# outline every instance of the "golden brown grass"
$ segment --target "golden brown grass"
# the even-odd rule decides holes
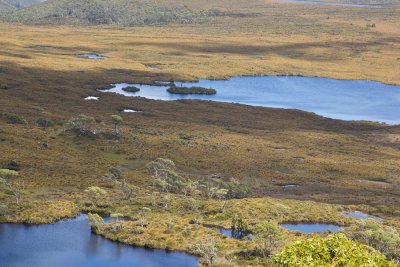
[[[367,79],[399,84],[399,34],[400,22],[398,5],[380,9],[356,8],[280,3],[264,1],[233,1],[229,6],[231,10],[254,15],[245,17],[223,17],[199,24],[152,27],[121,28],[115,27],[28,26],[0,23],[0,34],[8,37],[2,39],[0,61],[16,63],[22,67],[33,67],[60,71],[115,70],[142,71],[152,73],[159,73],[184,79],[194,79],[204,77],[223,78],[235,75],[259,75],[294,74],[322,76],[344,79]],[[74,54],[94,52],[110,57],[105,61],[93,61],[75,57]],[[365,26],[375,22],[375,29]],[[112,77],[109,82],[119,81],[117,77]],[[161,70],[154,70],[148,66],[155,66]],[[223,0],[219,5],[224,6]]]
[[[16,206],[8,192],[0,192],[0,221],[47,222],[64,217],[74,216],[78,211],[73,202],[82,210],[90,210],[83,192],[88,186],[99,185],[110,193],[100,210],[109,213],[116,212],[133,217],[141,207],[150,205],[146,198],[151,191],[152,179],[145,167],[146,163],[160,156],[174,160],[180,172],[195,179],[206,179],[219,172],[222,180],[229,181],[232,177],[251,187],[251,198],[230,201],[226,213],[215,213],[213,209],[221,204],[217,201],[200,199],[203,222],[228,227],[232,216],[239,213],[257,222],[263,219],[272,219],[276,221],[314,221],[347,224],[353,221],[339,215],[346,210],[362,210],[385,218],[387,223],[399,227],[400,128],[371,123],[335,121],[301,111],[252,107],[232,104],[195,101],[163,102],[96,92],[96,88],[123,81],[147,82],[170,79],[225,78],[233,75],[290,74],[315,75],[347,79],[367,79],[399,84],[399,7],[377,10],[355,9],[277,3],[258,1],[246,6],[247,1],[237,1],[237,10],[257,11],[257,16],[242,18],[225,18],[200,25],[172,25],[160,27],[122,28],[110,27],[32,26],[0,23],[0,46],[0,85],[6,85],[8,90],[0,89],[0,114],[16,113],[26,117],[28,125],[9,125],[3,115],[0,119],[0,167],[4,168],[11,159],[21,164],[18,180],[23,186],[21,207]],[[190,241],[197,240],[201,234],[210,234],[223,243],[220,263],[245,265],[241,258],[234,258],[236,252],[249,244],[233,240],[228,241],[213,231],[202,226],[189,225],[188,221],[199,214],[185,210],[182,198],[173,195],[169,209],[153,208],[147,218],[151,225],[143,236],[150,237],[154,231],[159,234],[158,239],[142,239],[128,235],[120,236],[104,232],[107,237],[132,244],[185,250]],[[64,122],[80,113],[95,117],[103,131],[112,131],[111,114],[120,114],[124,119],[121,140],[79,138],[62,134]],[[125,203],[116,201],[119,193],[111,181],[102,179],[112,165],[120,165],[129,182],[140,187],[139,197]],[[49,112],[56,125],[46,130],[36,127],[33,122],[38,118],[37,105]],[[76,57],[76,54],[91,52],[107,56],[107,60],[95,61]],[[121,113],[122,108],[140,109],[142,113],[131,114]],[[174,221],[176,226],[171,233],[166,233],[167,221]],[[90,102],[81,99],[90,95],[101,96],[100,100]],[[283,189],[280,184],[299,183],[299,188]],[[376,23],[376,28],[366,28],[365,23]],[[288,240],[297,237],[287,232]],[[256,259],[252,265],[262,264]],[[291,198],[299,200],[281,200]]]

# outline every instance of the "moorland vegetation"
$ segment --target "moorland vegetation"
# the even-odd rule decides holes
[[[398,64],[399,1],[387,1],[382,9],[364,9],[279,3],[266,1],[170,1],[179,4],[152,8],[147,15],[132,17],[141,27],[120,28],[99,19],[97,9],[92,22],[81,11],[89,1],[50,1],[36,14],[37,5],[3,15],[10,21],[10,13],[25,24],[0,22],[1,45],[0,58],[0,221],[18,223],[48,223],[87,212],[94,232],[115,241],[146,247],[185,251],[202,257],[200,264],[223,266],[282,266],[303,260],[299,255],[309,255],[314,263],[330,265],[346,262],[386,266],[399,263],[400,199],[400,127],[371,122],[339,121],[300,111],[188,100],[165,102],[104,92],[98,101],[84,101],[85,96],[99,96],[96,90],[117,82],[153,84],[159,81],[195,80],[201,78],[225,78],[235,75],[276,75],[297,74],[349,79],[367,79],[400,84]],[[279,223],[328,223],[347,227],[338,234],[325,233],[312,235],[284,230]],[[380,217],[383,222],[361,221],[342,214],[357,210]],[[102,61],[90,61],[75,56],[93,51],[100,52],[108,57]],[[74,5],[73,15],[45,17],[63,7],[68,2]],[[229,6],[229,14],[218,15],[200,12],[218,8]],[[185,21],[171,13],[182,10],[194,18]],[[159,18],[159,11],[174,18],[161,23],[150,18]],[[215,228],[232,229],[234,238],[223,236]],[[106,223],[100,217],[104,215],[125,218]],[[123,113],[124,108],[143,111],[139,113]],[[285,184],[297,184],[295,188],[284,188]],[[324,251],[314,252],[316,245]],[[342,252],[351,251],[350,258]],[[99,1],[100,9],[106,1]],[[365,26],[374,23],[376,27]]]

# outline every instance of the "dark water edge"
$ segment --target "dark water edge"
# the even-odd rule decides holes
[[[199,260],[195,257],[183,252],[167,252],[163,250],[148,249],[130,246],[110,241],[100,236],[93,234],[86,220],[86,215],[81,215],[74,219],[60,221],[54,224],[36,225],[8,224],[0,224],[0,266],[9,267],[109,267],[173,267],[177,266],[188,267],[196,267]]]

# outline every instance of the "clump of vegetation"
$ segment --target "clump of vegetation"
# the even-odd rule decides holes
[[[69,131],[74,133],[79,136],[86,136],[91,137],[96,136],[99,130],[98,130],[95,119],[93,117],[85,115],[79,115],[78,117],[74,118],[71,119],[67,122],[65,131]]]
[[[88,221],[90,225],[93,232],[97,232],[98,228],[102,225],[104,224],[104,222],[103,218],[99,215],[95,213],[88,213],[87,218]]]
[[[13,179],[14,178],[18,176],[18,172],[14,171],[15,170],[4,169],[0,169],[0,186],[5,188],[5,189],[10,191],[13,195],[17,204],[19,204],[20,200],[20,186],[16,184],[16,183],[12,181]]]
[[[35,201],[26,201],[22,202],[18,205],[16,209],[12,209],[10,214],[6,215],[6,221],[10,222],[27,223],[38,224],[47,223],[51,223],[64,218],[70,218],[78,215],[80,211],[78,207],[74,202],[63,200],[56,201],[47,201],[43,202]]]
[[[9,113],[11,114],[7,114],[6,116],[8,123],[13,124],[27,124],[27,120],[22,116],[14,113]]]
[[[39,107],[37,107],[38,117],[36,120],[36,125],[39,127],[45,128],[45,129],[49,127],[53,126],[54,123],[53,122],[50,117],[51,117],[51,115],[50,113],[45,111],[43,108]]]
[[[393,227],[384,225],[371,219],[361,220],[354,224],[346,230],[348,236],[362,243],[372,247],[378,250],[391,259],[400,264],[400,235],[398,231]]]
[[[191,248],[191,252],[194,254],[201,256],[204,260],[207,266],[212,266],[217,255],[218,251],[215,241],[212,237],[206,241],[204,241],[200,243],[193,244]]]
[[[293,267],[291,266],[304,267],[315,266],[322,267],[341,266],[356,267],[360,266],[371,267],[377,266],[384,267],[395,267],[396,265],[392,262],[388,261],[380,252],[368,246],[359,243],[347,238],[344,234],[333,234],[325,238],[319,236],[300,241],[297,241],[287,247],[281,252],[277,254],[273,257],[274,262],[279,266],[286,267]]]
[[[124,176],[121,169],[119,167],[115,166],[111,166],[109,169],[109,173],[105,176],[103,177],[105,178],[118,180],[124,178]]]
[[[227,196],[229,199],[238,198],[243,198],[247,197],[250,193],[250,188],[248,185],[240,183],[239,181],[235,179],[231,179],[231,180],[232,181],[223,183],[224,188],[228,189],[228,193]]]
[[[188,180],[177,173],[175,163],[169,159],[157,158],[156,160],[149,163],[147,167],[151,174],[156,178],[154,186],[161,192],[171,192],[178,193],[184,186],[188,181]]]
[[[250,234],[250,227],[247,221],[242,218],[244,217],[236,215],[232,220],[232,227],[231,225],[232,233],[232,237],[236,239],[241,239]]]
[[[195,87],[182,87],[172,86],[166,90],[170,93],[173,94],[189,94],[208,95],[213,95],[217,93],[217,91],[216,90],[211,88]]]
[[[107,195],[107,192],[103,189],[97,186],[89,186],[85,191],[85,192],[91,201],[93,205],[98,205],[99,201]]]
[[[253,239],[257,244],[257,251],[265,258],[269,256],[278,248],[283,237],[282,236],[279,225],[275,222],[271,221],[264,221],[259,223],[254,226],[252,230],[253,234]]]
[[[121,89],[126,92],[135,93],[140,91],[140,88],[134,87],[135,86],[130,86],[128,87],[127,87]]]
[[[21,169],[21,165],[15,160],[10,160],[7,165],[7,169],[10,170],[19,171]]]
[[[112,115],[111,118],[114,125],[114,134],[115,136],[119,136],[120,132],[119,133],[119,128],[118,126],[123,122],[123,118],[121,116],[117,115]]]
[[[121,190],[122,194],[122,199],[124,200],[128,200],[134,197],[136,192],[138,191],[138,187],[134,186],[135,185],[130,184],[125,180],[127,179],[123,179],[120,181],[115,181],[116,184],[119,189]]]

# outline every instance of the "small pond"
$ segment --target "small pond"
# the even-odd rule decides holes
[[[299,3],[309,4],[328,5],[340,6],[353,7],[373,8],[380,8],[384,7],[382,5],[366,4],[345,3],[330,1],[325,1],[327,2],[321,1],[303,0],[279,0],[279,2]]]
[[[250,239],[252,235],[251,234],[243,235],[239,236],[234,234],[234,232],[232,232],[232,229],[228,229],[217,227],[208,227],[215,230],[219,233],[227,237],[237,239],[241,239],[246,240]]]
[[[281,228],[282,227],[288,230],[295,231],[299,231],[305,233],[318,233],[328,231],[336,232],[340,230],[340,226],[335,225],[331,224],[321,224],[318,223],[314,224],[281,224]]]
[[[108,57],[98,55],[96,54],[79,54],[78,56],[82,58],[92,59],[99,60],[105,59]]]
[[[11,224],[0,224],[0,266],[9,267],[25,267],[29,266],[36,267],[119,267],[173,267],[177,266],[188,267],[192,267],[197,266],[197,258],[182,252],[166,252],[162,250],[157,250],[134,247],[116,243],[99,236],[92,234],[84,214],[74,219],[58,222],[53,224],[34,226]]]
[[[358,211],[354,211],[354,212],[345,213],[344,216],[349,217],[350,217],[358,219],[372,219],[376,221],[381,222],[383,221],[383,219],[378,217],[363,213],[363,212]]]
[[[232,232],[232,230],[230,229],[219,228],[215,228],[217,231],[219,233],[226,236],[231,238],[233,237]]]
[[[139,96],[151,99],[162,100],[196,99],[201,100],[210,100],[224,102],[238,103],[256,106],[296,109],[312,112],[330,118],[346,120],[364,120],[382,122],[389,124],[400,124],[400,115],[399,111],[400,101],[400,86],[388,85],[373,81],[355,80],[338,80],[326,78],[291,76],[261,76],[257,77],[237,77],[227,80],[201,80],[197,82],[190,82],[176,83],[177,86],[183,86],[187,87],[198,86],[205,88],[212,88],[218,90],[216,95],[187,95],[171,94],[166,91],[170,86],[160,83],[156,86],[124,83],[114,84],[112,88],[99,90],[103,92],[112,92],[132,97]],[[121,89],[130,86],[140,88],[139,92],[133,93],[125,92]]]
[[[300,186],[296,184],[285,184],[283,185],[279,185],[283,188],[295,188]]]

